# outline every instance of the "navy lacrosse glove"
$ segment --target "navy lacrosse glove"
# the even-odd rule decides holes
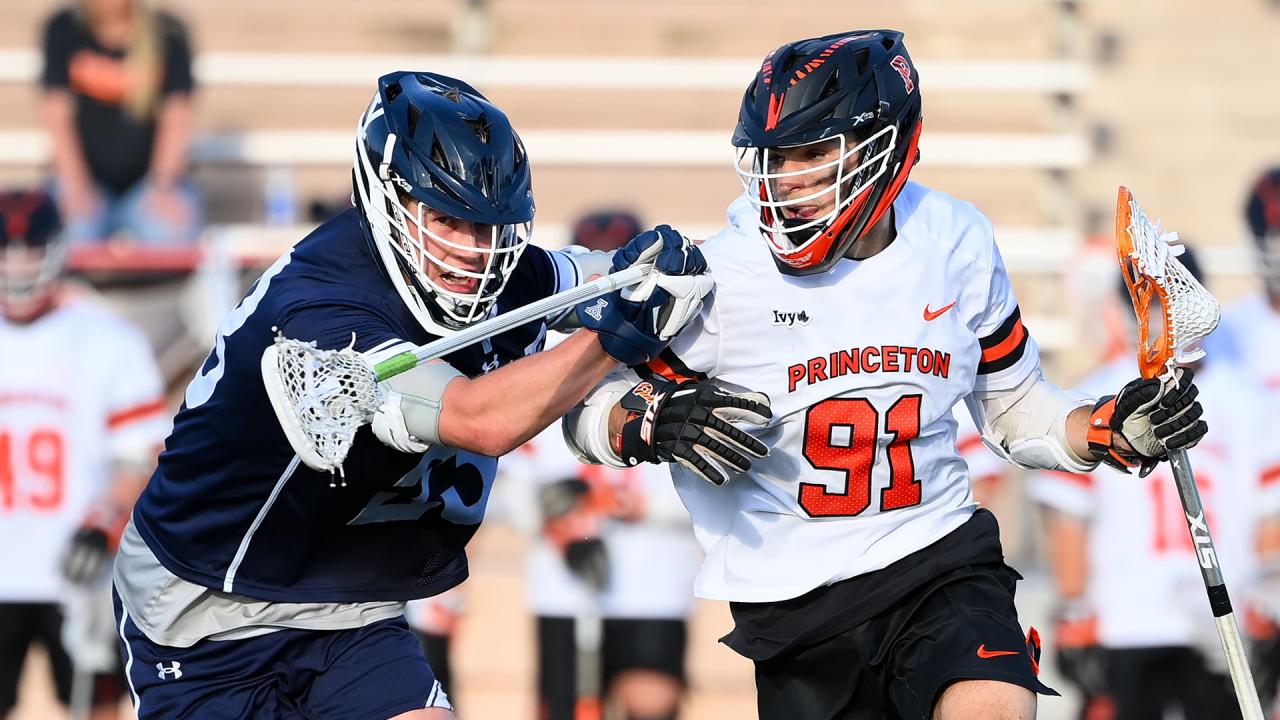
[[[638,365],[652,360],[685,325],[696,316],[712,286],[705,259],[699,250],[670,226],[662,225],[639,234],[614,254],[611,273],[633,266],[650,265],[655,271],[637,285],[582,303],[576,308],[582,326],[597,333],[602,347],[611,357],[627,365]]]

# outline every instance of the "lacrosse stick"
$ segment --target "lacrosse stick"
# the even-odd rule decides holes
[[[370,422],[386,396],[379,383],[431,359],[438,358],[515,327],[644,280],[650,271],[648,266],[632,266],[476,324],[441,339],[391,357],[372,366],[352,347],[336,350],[320,350],[313,344],[277,336],[274,344],[264,352],[261,362],[262,375],[271,404],[285,435],[302,462],[313,469],[342,474],[342,464],[360,427]]]
[[[1196,361],[1206,354],[1196,344],[1216,327],[1221,316],[1218,302],[1176,259],[1185,249],[1176,243],[1178,234],[1164,231],[1149,221],[1129,190],[1122,186],[1118,194],[1116,232],[1118,260],[1137,315],[1139,336],[1138,363],[1143,378],[1161,378],[1162,383],[1173,384],[1175,364]],[[1231,677],[1244,720],[1264,720],[1261,705],[1227,591],[1186,449],[1170,451],[1169,458]]]

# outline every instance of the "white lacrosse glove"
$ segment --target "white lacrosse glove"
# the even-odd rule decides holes
[[[371,423],[373,432],[378,439],[386,445],[401,452],[415,454],[425,453],[431,446],[427,443],[422,442],[409,432],[402,408],[402,394],[391,390],[387,390],[385,399],[374,415]]]
[[[1146,476],[1159,461],[1167,459],[1169,452],[1193,447],[1207,432],[1207,425],[1201,418],[1204,410],[1197,400],[1198,389],[1192,382],[1194,373],[1188,368],[1176,368],[1173,382],[1164,382],[1159,379],[1141,379],[1130,382],[1117,395],[1101,398],[1095,406],[1089,421],[1088,440],[1091,452],[1096,459],[1124,472],[1141,464],[1140,476]],[[1117,434],[1133,449],[1131,453],[1116,445],[1114,439]]]

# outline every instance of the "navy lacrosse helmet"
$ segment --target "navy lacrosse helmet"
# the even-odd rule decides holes
[[[377,253],[401,297],[424,328],[435,334],[447,334],[486,316],[513,271],[530,237],[534,209],[529,162],[524,146],[504,113],[466,82],[432,73],[395,72],[379,78],[377,93],[359,123],[353,173],[354,203],[359,208]],[[454,242],[429,230],[426,214],[431,211],[489,229],[489,238],[479,237],[475,245]],[[416,212],[409,210],[409,199],[417,201]]]
[[[918,156],[917,145],[921,128],[921,104],[918,73],[904,45],[902,32],[869,29],[792,42],[770,52],[744,96],[732,142],[739,149],[738,170],[748,197],[759,212],[759,226],[782,273],[806,276],[827,270],[884,215],[902,189]],[[781,172],[776,149],[806,146],[839,148],[831,160],[795,171]],[[789,191],[779,192],[779,181],[796,187],[798,196]],[[811,210],[831,204],[827,213]]]
[[[1258,249],[1262,275],[1268,290],[1274,294],[1280,294],[1280,166],[1269,170],[1261,175],[1252,186],[1246,202],[1245,213],[1250,232]]]
[[[637,217],[630,212],[618,210],[604,210],[591,213],[581,217],[574,224],[570,242],[590,250],[607,251],[615,250],[621,247],[643,230]]]
[[[36,315],[45,307],[66,267],[67,243],[63,235],[60,217],[55,203],[46,193],[38,191],[13,191],[0,194],[0,308],[7,317],[25,320]]]

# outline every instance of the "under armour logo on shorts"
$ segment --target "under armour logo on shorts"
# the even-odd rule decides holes
[[[171,663],[171,667],[165,667],[164,663],[157,662],[155,666],[159,671],[158,676],[161,680],[180,679],[183,674],[180,668],[180,662],[175,661]]]
[[[598,322],[601,320],[604,310],[608,304],[607,300],[603,298],[600,298],[592,305],[586,308],[585,311],[592,319]]]

